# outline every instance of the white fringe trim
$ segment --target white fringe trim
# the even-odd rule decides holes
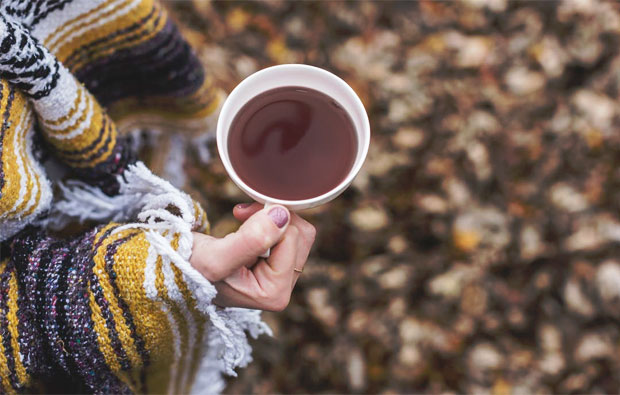
[[[193,242],[192,228],[195,220],[194,206],[190,197],[174,187],[168,182],[152,174],[140,161],[127,169],[119,179],[120,195],[109,197],[96,188],[76,181],[61,186],[65,198],[56,204],[48,220],[49,225],[60,227],[74,220],[121,221],[125,222],[139,220],[117,228],[115,232],[130,228],[143,229],[151,246],[164,261],[164,265],[173,264],[180,270],[197,303],[197,308],[210,319],[206,329],[208,342],[203,345],[203,358],[192,389],[192,393],[220,393],[226,386],[221,374],[236,376],[235,367],[245,367],[252,360],[251,349],[246,333],[255,338],[262,334],[272,335],[271,330],[260,318],[260,311],[236,308],[222,308],[215,306],[212,302],[217,293],[216,288],[189,264]],[[177,251],[173,248],[165,236],[171,232],[179,235]],[[171,205],[176,206],[181,216],[174,215],[166,209]]]

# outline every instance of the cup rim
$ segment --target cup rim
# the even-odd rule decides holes
[[[218,118],[216,135],[218,152],[228,174],[236,185],[249,195],[262,203],[278,204],[290,207],[310,206],[315,203],[326,202],[336,197],[348,187],[359,172],[367,156],[370,143],[370,126],[367,113],[361,100],[352,88],[342,79],[336,75],[319,67],[303,64],[281,64],[262,69],[250,75],[240,82],[231,92],[223,105]],[[329,191],[315,197],[299,200],[289,200],[274,198],[257,191],[245,183],[238,175],[233,167],[223,140],[225,131],[221,119],[223,115],[227,113],[232,105],[231,99],[245,86],[273,69],[299,69],[321,74],[332,80],[352,97],[355,106],[363,115],[361,121],[362,126],[359,133],[367,137],[362,147],[357,148],[363,154],[356,161],[343,181]]]

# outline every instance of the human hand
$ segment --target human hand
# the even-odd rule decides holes
[[[199,233],[194,233],[194,242],[190,264],[214,284],[219,293],[213,302],[223,307],[240,307],[274,311],[281,311],[288,305],[292,291],[300,274],[293,269],[302,270],[305,264],[315,238],[316,231],[313,225],[279,205],[270,206],[265,210],[262,204],[255,203],[248,205],[241,204],[234,207],[233,215],[243,223],[238,231],[219,239]],[[272,252],[268,258],[258,258],[270,247]]]

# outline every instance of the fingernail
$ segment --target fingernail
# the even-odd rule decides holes
[[[244,209],[249,207],[253,204],[251,203],[239,203],[241,204],[237,204],[237,208],[242,209]]]
[[[287,223],[289,218],[288,213],[286,210],[281,207],[273,207],[268,213],[268,214],[274,223],[280,228],[284,227]]]

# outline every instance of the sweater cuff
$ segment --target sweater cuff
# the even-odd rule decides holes
[[[179,272],[193,300],[192,304],[198,313],[207,318],[207,323],[204,327],[204,344],[195,346],[201,348],[200,362],[192,388],[200,392],[218,392],[224,389],[222,374],[236,376],[234,368],[246,366],[251,360],[251,350],[247,335],[254,337],[264,333],[271,334],[270,328],[260,319],[260,311],[237,308],[220,308],[212,303],[217,293],[216,288],[189,263],[193,242],[192,230],[205,231],[209,226],[204,210],[186,194],[180,191],[164,180],[152,174],[142,163],[130,166],[119,179],[120,193],[116,196],[108,196],[94,187],[78,182],[63,186],[64,199],[53,206],[54,210],[48,219],[49,225],[62,225],[74,220],[84,221],[89,220],[123,222],[113,233],[123,232],[132,229],[141,229],[149,246],[145,266],[144,286],[147,298],[165,306],[155,286],[154,274],[149,272],[149,262],[160,261],[162,266]],[[167,297],[172,304],[186,303],[181,292],[167,291]]]

